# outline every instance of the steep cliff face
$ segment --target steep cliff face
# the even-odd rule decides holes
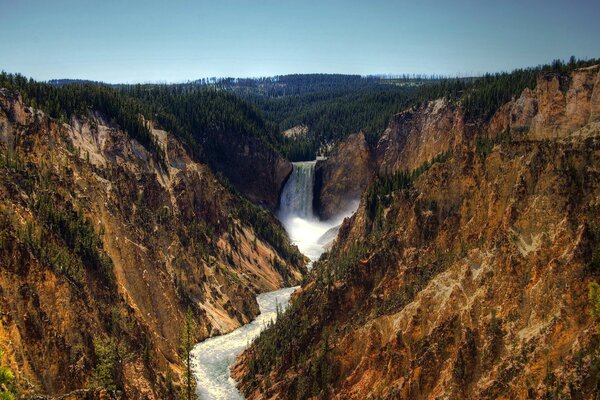
[[[473,130],[465,128],[462,109],[442,98],[394,115],[374,148],[367,145],[363,133],[351,135],[339,144],[333,155],[326,160],[317,162],[315,180],[315,207],[321,219],[327,219],[350,207],[358,198],[377,174],[388,174],[402,170],[412,170],[441,153],[445,152],[462,141],[466,131]]]
[[[490,129],[492,133],[501,131],[526,132],[528,138],[537,140],[563,138],[584,127],[594,128],[600,119],[600,65],[577,70],[568,75],[562,75],[550,73],[539,76],[535,90],[526,89],[519,98],[507,104],[494,115]]]
[[[505,398],[594,398],[599,391],[600,345],[599,322],[589,314],[588,283],[600,279],[597,254],[600,249],[600,129],[591,115],[596,86],[579,83],[597,81],[597,69],[579,70],[564,79],[566,93],[578,106],[569,109],[551,85],[543,85],[549,78],[542,75],[537,87],[501,108],[488,125],[464,126],[459,110],[441,100],[396,116],[377,147],[382,171],[419,170],[419,175],[396,174],[384,181],[377,179],[365,195],[356,214],[345,222],[331,252],[314,266],[310,279],[291,304],[289,311],[241,357],[234,372],[248,398],[424,399]],[[450,155],[432,164],[424,164],[442,151]]]
[[[214,169],[223,173],[235,187],[239,191],[256,204],[261,204],[273,211],[279,206],[279,197],[285,183],[292,171],[292,165],[277,152],[258,139],[250,136],[237,136],[233,138],[226,134],[221,134],[212,135],[210,151],[212,155],[211,164]]]
[[[282,227],[269,215],[224,188],[206,165],[194,162],[175,138],[147,121],[167,157],[162,167],[147,150],[124,132],[107,124],[101,115],[62,124],[23,104],[16,94],[0,89],[0,249],[1,341],[7,357],[26,393],[60,394],[94,384],[94,368],[98,360],[98,343],[116,349],[122,367],[115,372],[113,383],[131,398],[172,398],[168,383],[179,373],[178,349],[185,311],[190,306],[199,325],[198,339],[230,330],[250,321],[259,312],[255,294],[300,282],[305,271],[300,253],[290,245]]]
[[[375,151],[379,173],[389,173],[400,170],[413,170],[426,161],[430,160],[435,156],[451,148],[462,135],[464,128],[464,117],[461,109],[443,99],[439,99],[424,104],[396,115],[391,118],[388,128],[385,130],[377,144]]]
[[[351,135],[339,144],[334,154],[327,159],[317,161],[315,168],[315,182],[314,207],[321,219],[328,219],[347,210],[359,200],[361,194],[373,177],[374,171],[374,160],[365,139],[364,133],[360,133]]]

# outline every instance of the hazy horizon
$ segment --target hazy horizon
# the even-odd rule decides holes
[[[37,0],[19,2],[1,0],[0,31],[7,40],[0,41],[0,70],[24,75],[39,80],[64,79],[82,79],[114,83],[178,83],[213,77],[251,78],[293,74],[330,73],[369,75],[402,74],[436,74],[452,76],[475,76],[483,73],[505,71],[547,63],[557,58],[566,59],[572,55],[582,59],[600,57],[600,25],[593,20],[600,12],[600,3],[588,0],[578,0],[567,4],[556,0],[527,2],[507,1],[500,4],[485,4],[472,0],[460,0],[450,4],[432,1],[414,2],[375,0],[367,4],[339,0],[313,1],[289,4],[272,0],[225,0],[218,3],[183,1],[166,4],[156,1],[128,1],[82,2],[71,0],[48,2]]]

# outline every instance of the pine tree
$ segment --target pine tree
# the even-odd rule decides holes
[[[13,400],[17,398],[17,392],[16,388],[15,377],[11,370],[8,367],[0,366],[0,400]],[[2,350],[0,350],[0,360],[4,354]]]
[[[194,320],[194,316],[191,308],[188,308],[184,323],[180,350],[184,366],[184,370],[182,380],[182,384],[180,392],[180,400],[197,400],[198,398],[195,388],[196,388],[196,383],[191,368],[191,352],[196,342],[196,336],[197,326]]]
[[[94,350],[96,357],[96,364],[94,370],[94,375],[93,384],[96,386],[108,389],[116,389],[119,371],[117,351],[117,346],[115,341],[111,337],[107,338],[98,338],[94,339]]]

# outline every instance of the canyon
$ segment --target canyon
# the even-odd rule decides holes
[[[202,399],[397,399],[594,398],[600,391],[600,321],[594,313],[593,282],[600,280],[600,65],[573,65],[554,69],[539,68],[533,81],[526,75],[509,96],[493,91],[519,74],[453,82],[422,83],[417,95],[401,93],[402,110],[386,117],[387,125],[374,135],[372,129],[328,136],[310,124],[297,124],[280,135],[252,104],[223,91],[187,86],[66,86],[66,101],[59,90],[0,76],[15,87],[0,89],[0,359],[13,371],[23,398],[55,399],[88,398],[168,399],[182,396],[186,378],[185,327],[193,321],[191,366]],[[328,157],[290,162],[284,155],[299,156],[314,148],[326,151]],[[59,109],[38,94],[43,90],[59,98]],[[87,102],[73,110],[70,96]],[[285,92],[279,80],[264,81]],[[176,113],[182,103],[193,112]],[[335,77],[348,85],[357,78]],[[474,109],[473,98],[485,105]]]
[[[236,387],[236,383],[230,376],[230,368],[239,354],[266,328],[275,321],[286,309],[290,298],[298,287],[292,287],[261,294],[257,297],[261,310],[260,316],[250,323],[225,335],[212,338],[197,345],[193,350],[195,365],[194,371],[198,382],[198,393],[200,398],[208,400],[231,400],[244,398]],[[287,231],[293,244],[309,258],[308,268],[324,252],[327,242],[322,240],[331,230],[335,230],[343,219],[354,211],[349,209],[326,220],[320,220],[313,210],[313,190],[315,186],[315,162],[295,162],[293,166],[293,172],[286,183],[281,196],[280,207],[277,214]]]
[[[287,312],[240,357],[232,372],[248,399],[281,399],[334,398],[338,399],[521,398],[593,398],[598,394],[599,336],[588,298],[588,284],[599,279],[597,256],[600,244],[599,217],[600,126],[598,118],[599,66],[592,66],[565,73],[540,73],[535,84],[499,108],[488,122],[467,119],[460,104],[443,98],[413,107],[395,116],[366,159],[373,159],[377,169],[355,215],[344,222],[332,249],[315,264],[306,283],[294,296]],[[357,173],[356,182],[326,194],[338,205],[350,187],[361,184],[363,173]],[[357,158],[350,151],[347,160]],[[343,162],[339,171],[348,170]]]
[[[2,229],[2,252],[0,274],[2,324],[0,334],[6,358],[26,393],[63,394],[93,384],[93,370],[100,341],[110,346],[117,339],[123,365],[117,385],[129,398],[162,399],[175,396],[172,381],[177,381],[181,364],[178,351],[186,309],[191,309],[198,324],[197,340],[227,332],[251,321],[260,312],[255,295],[302,282],[305,271],[303,257],[289,242],[277,220],[226,188],[206,165],[195,161],[176,138],[152,121],[145,122],[165,153],[164,166],[138,141],[106,121],[101,114],[60,122],[25,104],[17,93],[0,88],[0,123],[1,161],[0,210]],[[85,233],[89,243],[78,238]],[[281,238],[273,245],[272,237]]]

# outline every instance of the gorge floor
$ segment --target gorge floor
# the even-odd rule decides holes
[[[285,310],[292,294],[298,287],[289,287],[257,295],[260,312],[259,316],[251,322],[229,333],[208,339],[196,345],[193,351],[193,369],[198,385],[197,392],[202,400],[235,400],[244,398],[237,388],[236,383],[230,375],[230,368],[236,358],[277,316],[277,309]],[[349,210],[327,221],[320,221],[313,209],[314,166],[315,161],[293,163],[293,170],[281,194],[281,205],[277,215],[285,228],[293,244],[297,246],[302,253],[308,257],[311,263],[319,258],[330,241],[335,238],[336,229],[344,218],[354,211]]]

